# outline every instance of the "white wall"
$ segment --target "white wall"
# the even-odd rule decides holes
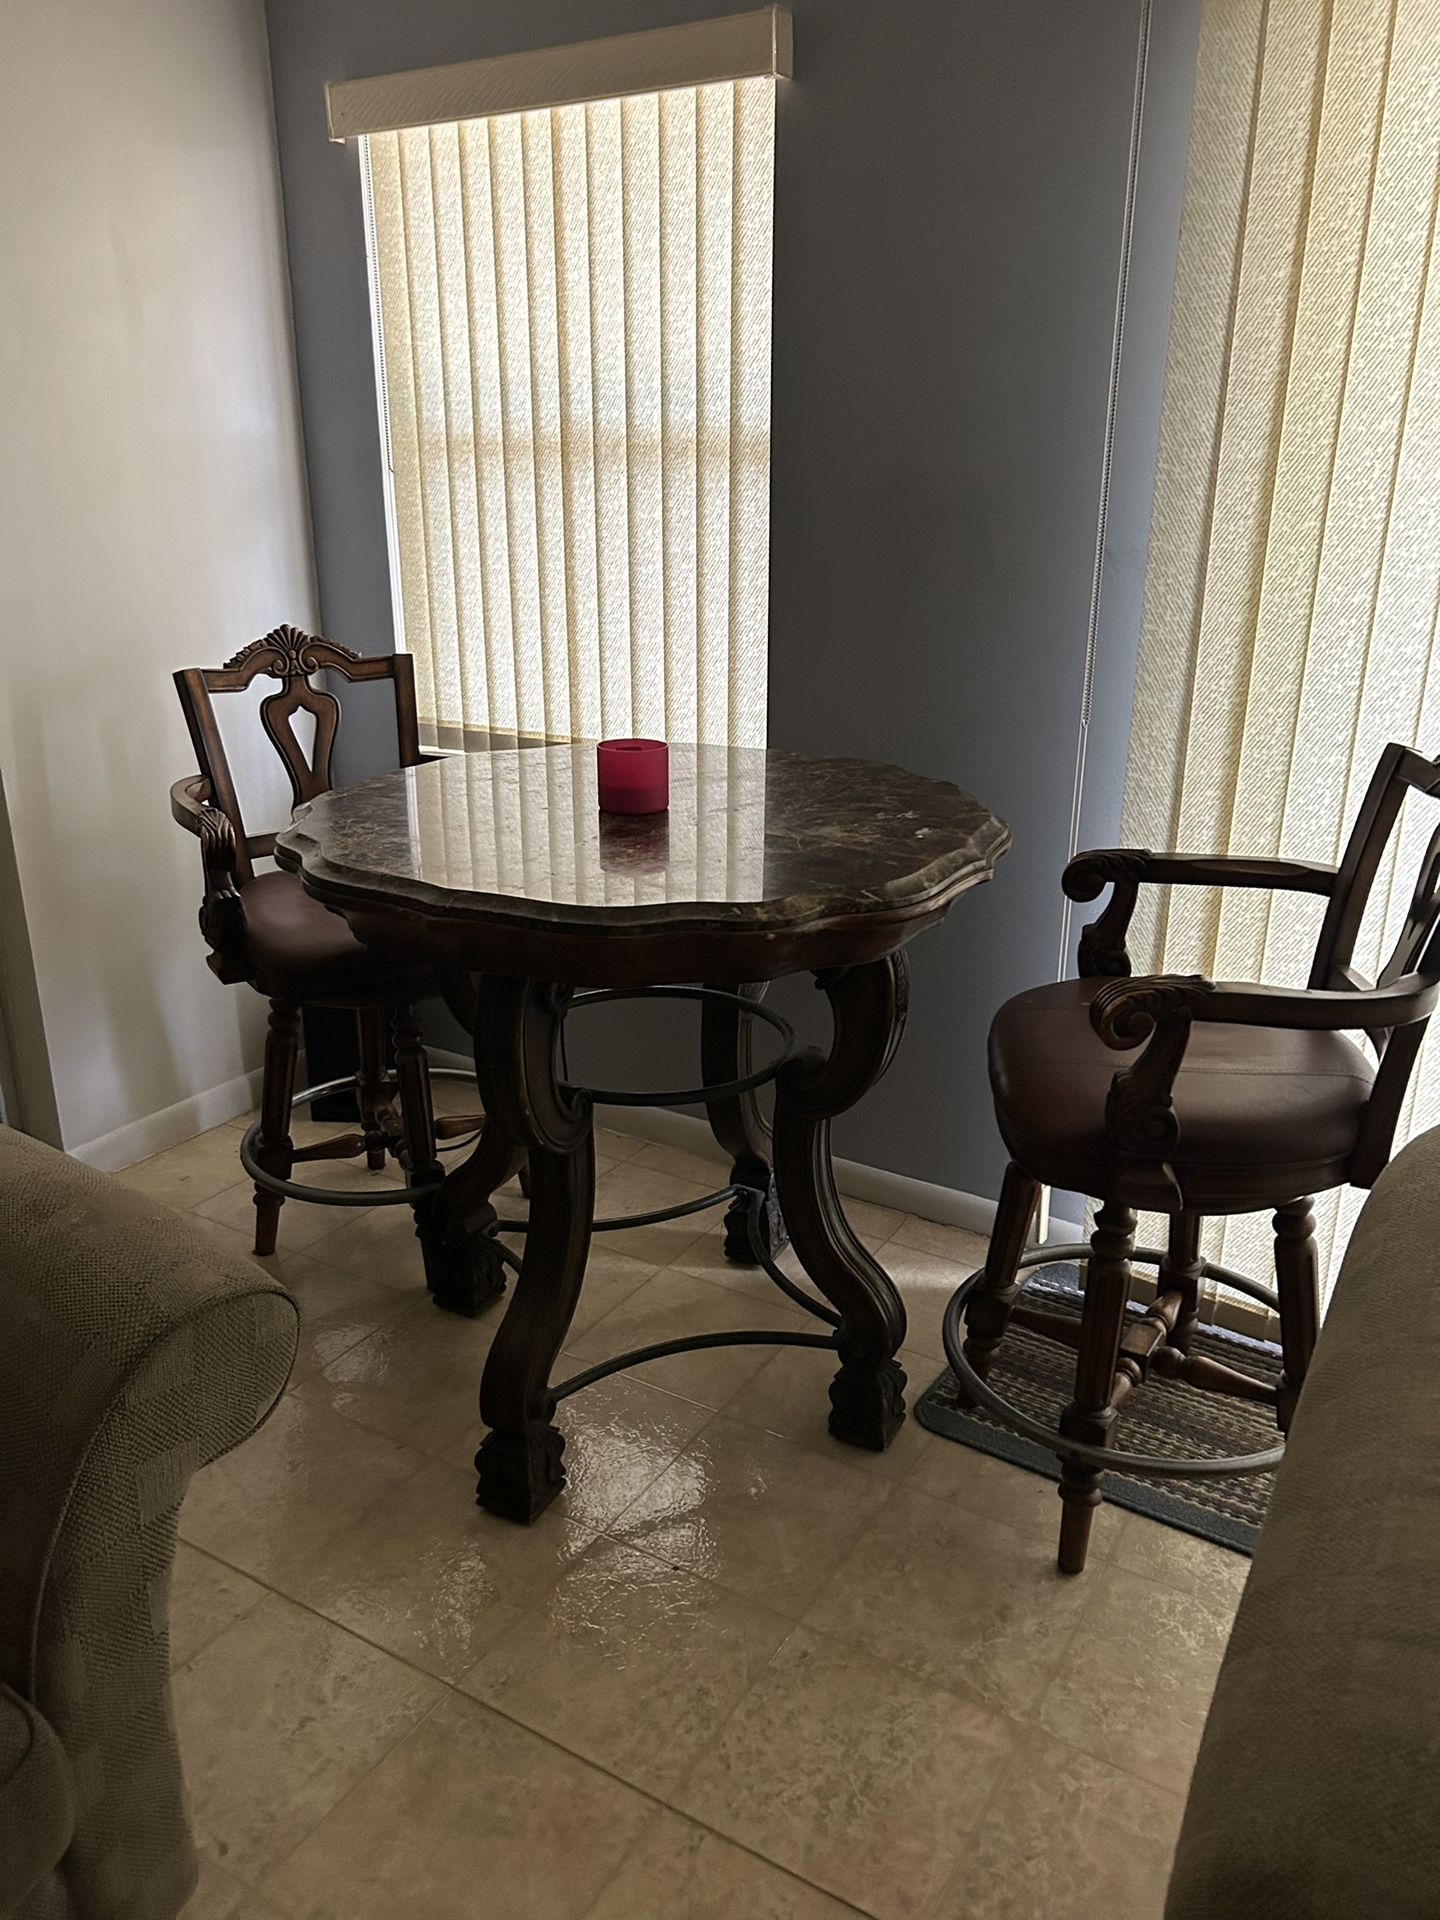
[[[207,970],[196,918],[201,886],[197,843],[169,821],[168,783],[194,767],[169,674],[179,665],[215,663],[280,620],[314,623],[314,593],[262,0],[8,0],[0,14],[0,356],[5,392],[0,462],[0,755],[64,1145],[103,1165],[118,1166],[243,1108],[264,1008],[249,989],[221,986]]]

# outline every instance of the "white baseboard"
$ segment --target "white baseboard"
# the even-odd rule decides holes
[[[842,1195],[987,1236],[993,1224],[996,1203],[964,1191],[950,1188],[858,1162],[837,1158],[834,1162],[836,1185]],[[618,1120],[619,1128],[660,1144],[672,1145],[723,1166],[728,1162],[701,1117],[661,1108],[625,1110]]]
[[[993,1223],[996,1203],[982,1197],[849,1160],[835,1160],[836,1184],[842,1195],[988,1236]],[[660,1144],[672,1146],[722,1166],[728,1163],[705,1122],[700,1116],[662,1108],[607,1109],[616,1129]],[[433,1048],[427,1050],[432,1064],[471,1071],[473,1064],[464,1054]]]
[[[71,1156],[99,1170],[113,1173],[184,1142],[200,1133],[251,1110],[258,1100],[261,1073],[256,1069],[130,1123],[85,1144],[67,1149]]]

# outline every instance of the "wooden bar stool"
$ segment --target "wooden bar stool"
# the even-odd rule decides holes
[[[1235,1460],[1176,1460],[1121,1453],[1113,1445],[1120,1410],[1151,1372],[1198,1387],[1273,1403],[1281,1434],[1288,1429],[1317,1335],[1319,1308],[1311,1195],[1348,1184],[1369,1188],[1388,1159],[1404,1093],[1440,986],[1440,828],[1428,840],[1404,924],[1390,958],[1372,985],[1351,964],[1370,893],[1408,793],[1440,797],[1440,762],[1394,744],[1382,752],[1339,867],[1275,859],[1197,858],[1132,849],[1083,853],[1067,867],[1062,885],[1073,901],[1112,897],[1079,941],[1079,978],[1021,993],[1001,1007],[990,1032],[990,1074],[998,1124],[1010,1155],[985,1267],[961,1287],[947,1309],[944,1343],[963,1395],[1056,1450],[1061,1461],[1061,1572],[1083,1570],[1104,1467],[1192,1476],[1258,1469],[1276,1463],[1279,1447]],[[1176,975],[1131,978],[1125,936],[1141,882],[1304,891],[1328,900],[1307,988],[1294,990]],[[1021,1267],[1058,1257],[1056,1248],[1024,1249],[1042,1183],[1098,1200],[1079,1322],[1019,1305]],[[1284,1370],[1275,1388],[1189,1350],[1204,1277],[1236,1285],[1278,1309]],[[997,1348],[1012,1320],[1076,1348],[1075,1395],[1052,1432],[1003,1400],[987,1383]],[[1209,1265],[1198,1251],[1204,1218],[1263,1209],[1274,1213],[1276,1291]],[[1138,1320],[1125,1324],[1133,1258],[1158,1264],[1157,1297]],[[1137,1208],[1168,1214],[1171,1228],[1164,1253],[1134,1249]],[[1345,1035],[1365,1032],[1373,1058]]]
[[[247,833],[233,773],[215,713],[214,697],[242,693],[262,674],[280,682],[279,690],[259,702],[259,719],[285,770],[296,806],[332,790],[333,751],[340,721],[340,702],[311,677],[329,671],[352,683],[388,681],[393,689],[399,763],[407,768],[422,764],[412,664],[407,654],[366,657],[326,639],[283,625],[244,648],[219,668],[188,668],[173,675],[200,771],[171,787],[172,816],[199,838],[204,872],[200,925],[211,951],[207,963],[223,982],[246,982],[270,1000],[255,1161],[270,1177],[287,1183],[297,1162],[366,1156],[368,1168],[379,1171],[392,1155],[404,1168],[411,1188],[438,1186],[437,1139],[472,1133],[481,1123],[480,1114],[433,1119],[428,1065],[413,1010],[414,1001],[440,993],[432,966],[422,958],[382,952],[359,941],[344,918],[313,899],[292,872],[256,871],[255,862],[273,854],[275,833]],[[354,1079],[363,1128],[298,1148],[290,1137],[302,1006],[352,1010],[357,1022],[359,1067]],[[273,1254],[284,1193],[256,1181],[255,1252]],[[313,742],[307,752],[293,726],[300,712],[313,719]],[[417,1226],[431,1271],[422,1199],[416,1198]]]

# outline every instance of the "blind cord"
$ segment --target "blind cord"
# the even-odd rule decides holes
[[[1142,144],[1144,108],[1153,0],[1142,0],[1140,16],[1110,365],[1097,510],[1096,529],[1068,839],[1068,859],[1078,854],[1086,753],[1103,593],[1103,581],[1118,402],[1123,360],[1124,336]],[[1071,934],[1071,902],[1063,900],[1056,978],[1065,978]]]

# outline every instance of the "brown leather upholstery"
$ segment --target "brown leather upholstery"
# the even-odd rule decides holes
[[[308,896],[297,876],[280,870],[256,875],[242,889],[248,955],[256,986],[272,997],[309,1001],[349,993],[362,1002],[406,979],[417,993],[434,990],[427,975],[415,981],[416,969],[387,963],[386,957],[357,939],[345,919]]]
[[[1197,1023],[1194,1027],[1172,1097],[1181,1132],[1177,1151],[1169,1157],[1188,1209],[1204,1212],[1246,1211],[1343,1184],[1375,1072],[1364,1054],[1341,1033]],[[998,1122],[1011,1155],[1032,1177],[1051,1185],[1100,1197],[1125,1198],[1105,1126],[1106,1098],[1115,1073],[1139,1054],[1110,1049],[1092,1028],[1088,1006],[1104,979],[1080,979],[1033,989],[1002,1005],[992,1027],[988,1055]]]

